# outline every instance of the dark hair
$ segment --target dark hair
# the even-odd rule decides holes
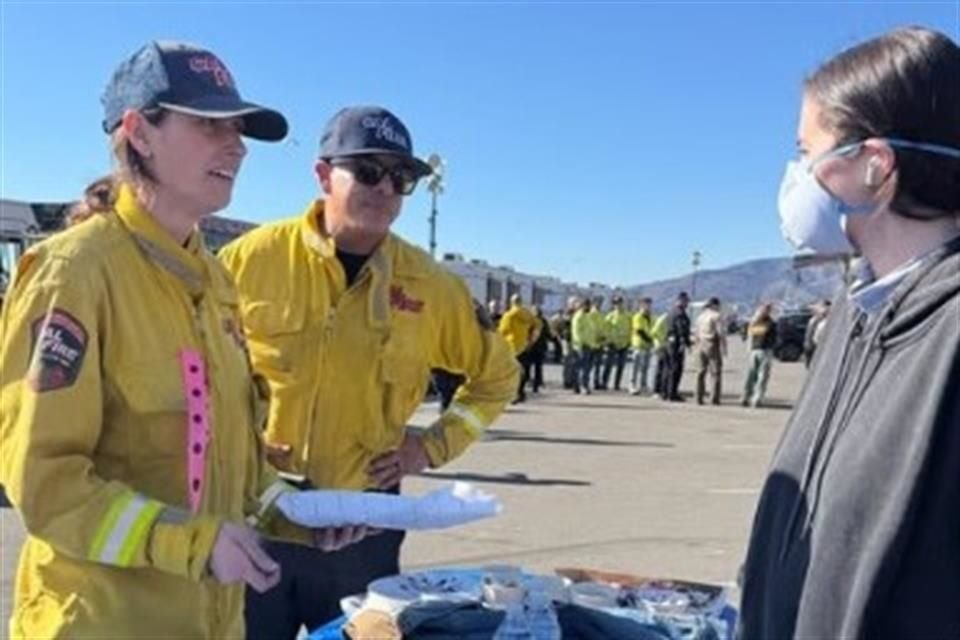
[[[71,227],[84,221],[97,213],[102,213],[111,211],[116,198],[116,179],[112,174],[101,178],[88,185],[84,191],[83,198],[69,208],[65,221],[65,227]]]
[[[67,226],[72,226],[98,213],[106,213],[112,210],[116,200],[118,187],[122,182],[138,181],[150,183],[155,182],[155,178],[144,159],[127,138],[119,126],[111,132],[111,147],[117,167],[113,172],[94,181],[85,188],[83,198],[70,209],[66,222]],[[160,108],[141,110],[146,121],[155,126],[159,125],[165,118],[168,112]]]
[[[896,30],[847,49],[822,65],[804,82],[807,95],[816,101],[822,110],[820,124],[837,135],[839,146],[873,137],[887,137],[940,145],[960,149],[960,47],[944,34],[922,27],[909,27]],[[933,216],[960,212],[960,159],[923,151],[894,147],[898,172],[898,182],[891,208],[903,215],[914,217],[932,217],[918,213],[917,209],[935,210]]]

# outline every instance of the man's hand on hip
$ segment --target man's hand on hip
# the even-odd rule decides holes
[[[278,469],[287,469],[292,457],[292,446],[285,443],[265,443],[265,454],[268,461],[272,466]]]
[[[430,462],[425,449],[421,436],[408,431],[405,435],[400,447],[395,450],[385,453],[375,458],[368,467],[368,473],[378,488],[388,489],[398,485],[404,476],[418,473],[429,466]]]

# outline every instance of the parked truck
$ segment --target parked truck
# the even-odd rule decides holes
[[[44,237],[44,233],[32,207],[29,203],[7,199],[0,199],[0,305],[12,277],[15,272],[17,262],[27,247]]]

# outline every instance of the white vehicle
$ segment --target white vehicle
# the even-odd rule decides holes
[[[0,198],[0,298],[3,295],[16,268],[17,261],[27,247],[42,237],[39,224],[29,203]]]

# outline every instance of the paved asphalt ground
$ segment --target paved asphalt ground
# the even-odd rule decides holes
[[[512,406],[479,443],[451,465],[405,482],[405,492],[419,494],[450,480],[467,480],[499,496],[506,508],[500,517],[452,530],[409,535],[402,558],[406,569],[451,565],[515,564],[543,572],[562,566],[579,566],[663,577],[682,578],[734,585],[747,542],[753,510],[772,450],[787,419],[805,373],[802,365],[775,363],[769,389],[770,407],[756,410],[741,408],[738,401],[746,362],[745,347],[735,338],[725,366],[725,406],[717,407],[672,403],[610,391],[583,396],[560,389],[558,366],[547,366],[547,388],[524,404]],[[12,584],[23,530],[14,512],[0,510],[0,616],[0,637],[6,637]],[[412,421],[425,426],[436,414],[436,404],[426,403]],[[682,387],[689,395],[695,381],[695,372],[687,370]]]

